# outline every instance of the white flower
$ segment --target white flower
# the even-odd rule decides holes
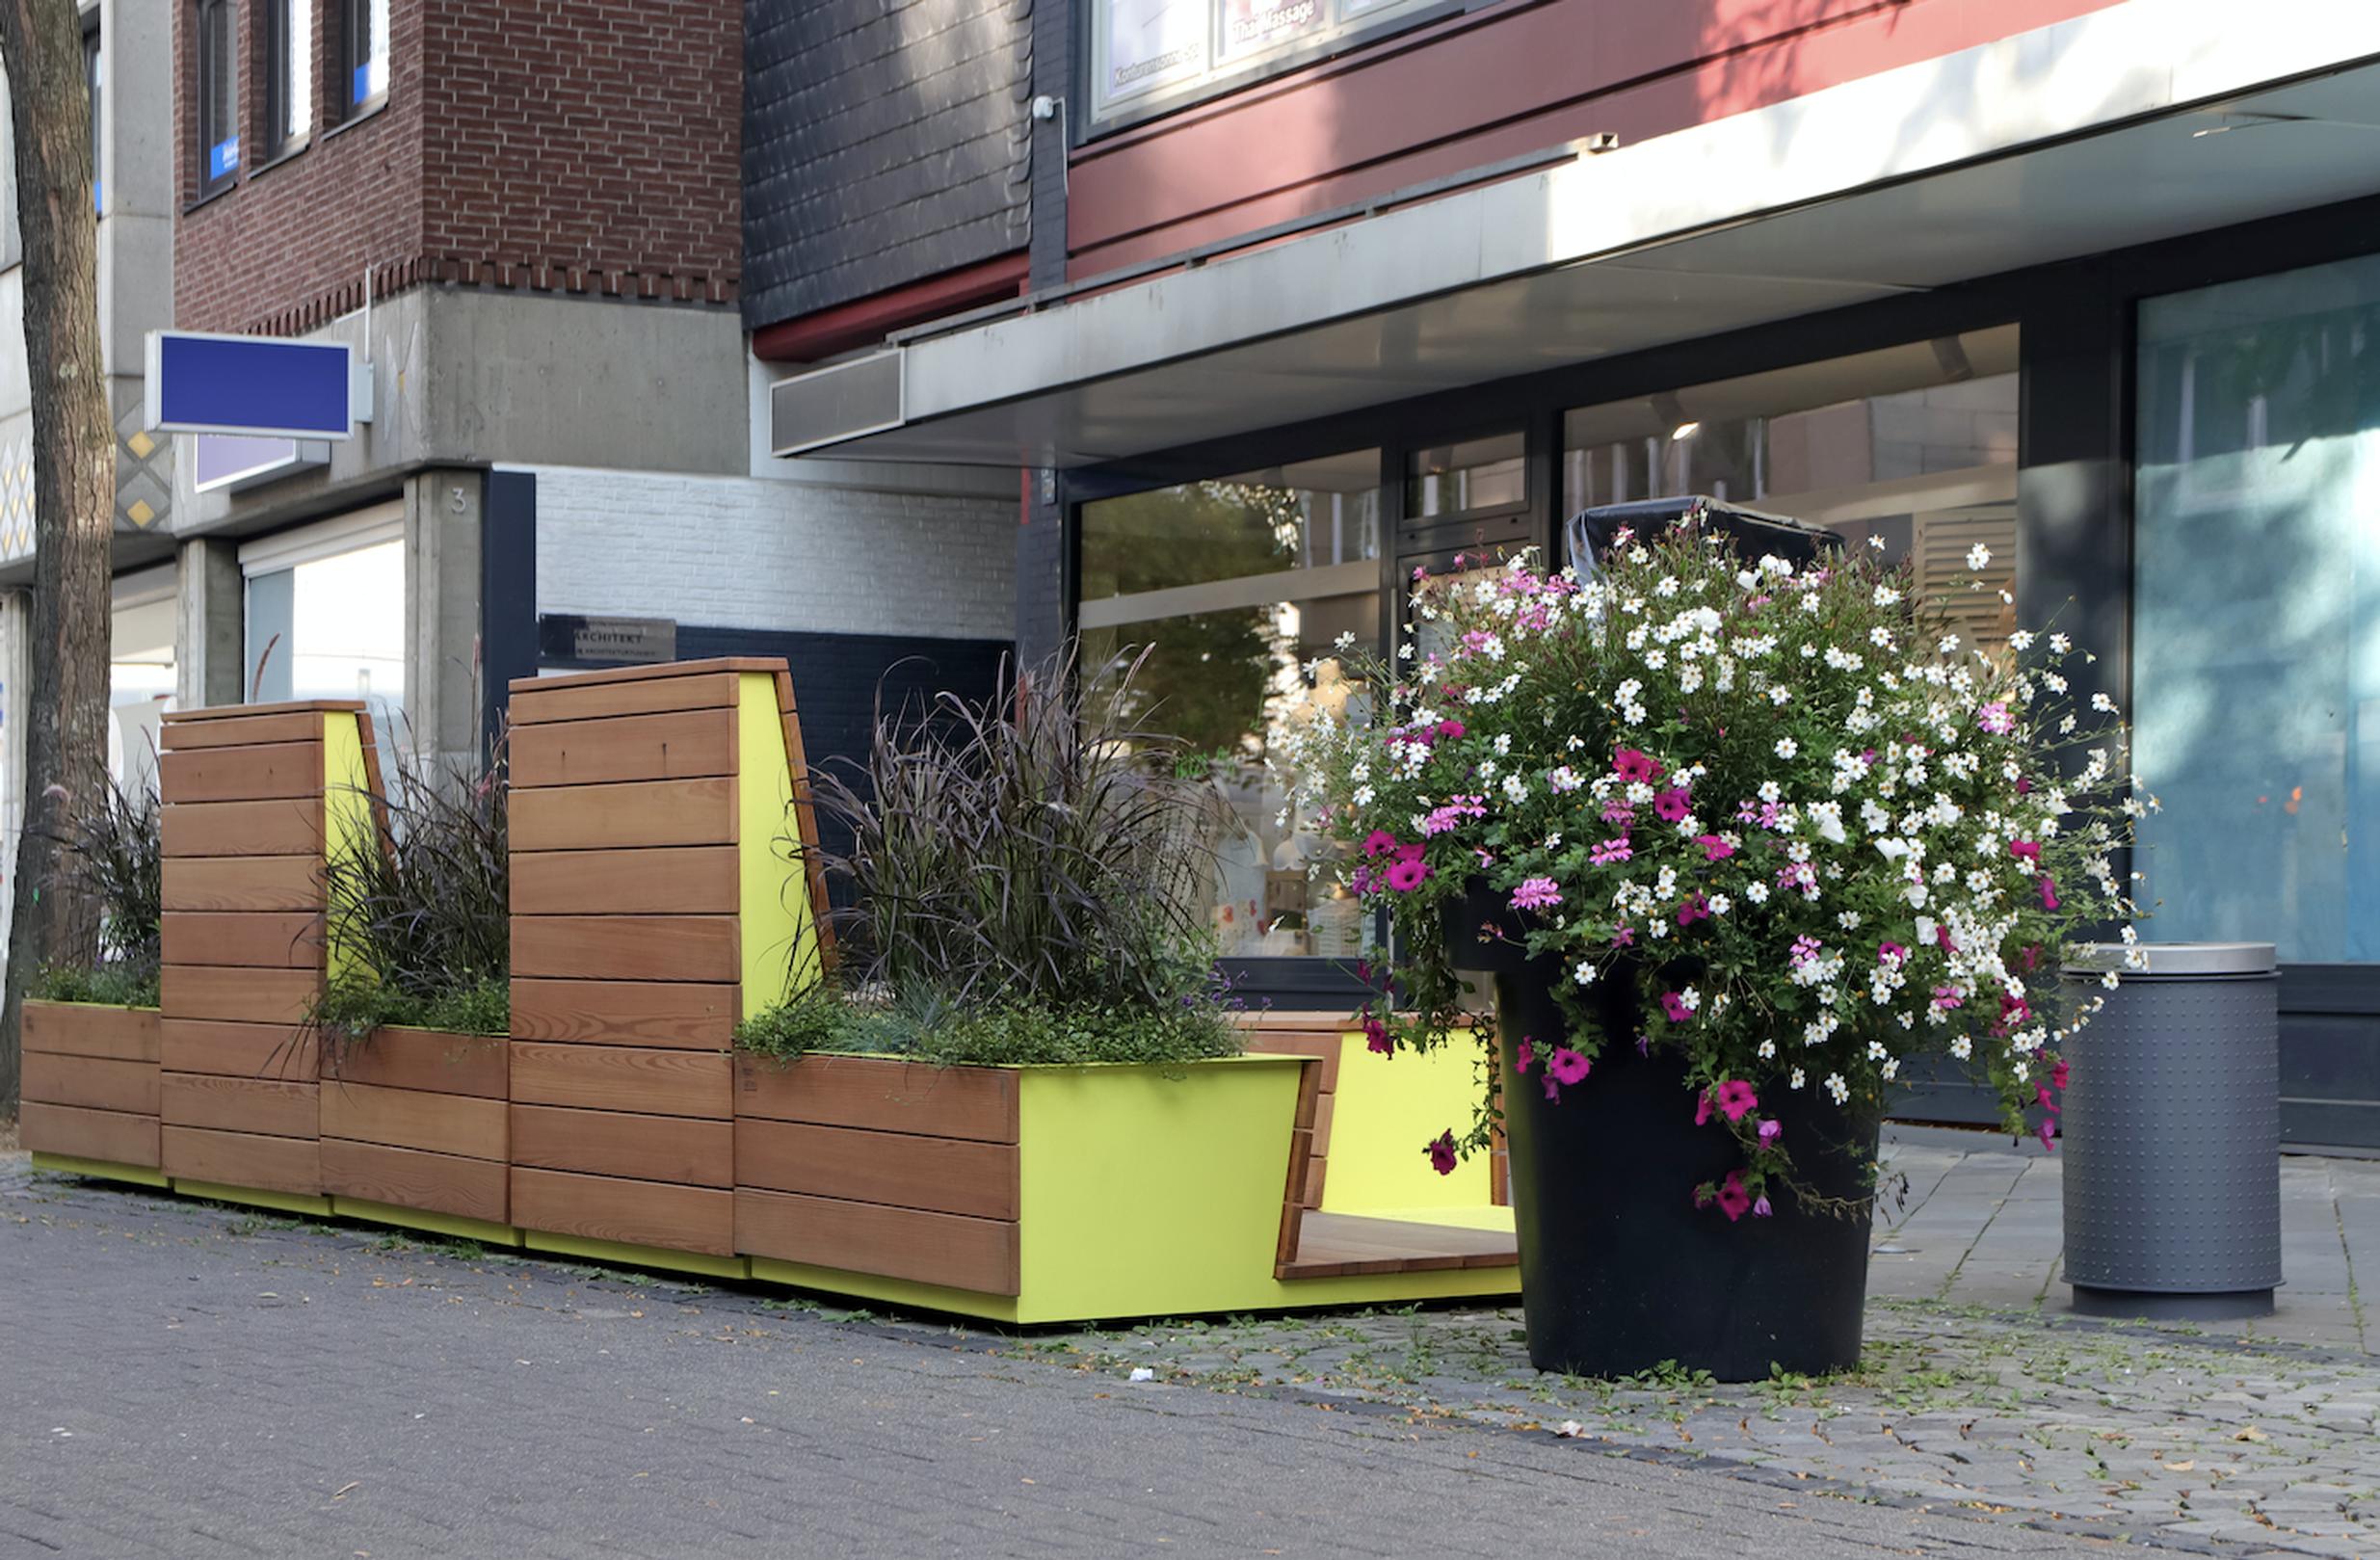
[[[1569,793],[1579,789],[1583,781],[1570,766],[1564,765],[1552,770],[1546,776],[1547,787],[1557,793]]]
[[[1758,1050],[1758,1055],[1763,1060],[1773,1059],[1776,1053],[1776,1048],[1774,1041],[1769,1039],[1763,1039]]]
[[[1590,985],[1599,977],[1596,965],[1590,961],[1582,961],[1574,967],[1573,978],[1576,984],[1583,987]]]
[[[1773,751],[1779,758],[1788,759],[1794,757],[1798,752],[1798,744],[1791,736],[1779,738]]]
[[[1806,1074],[1803,1069],[1797,1067],[1793,1069],[1788,1080],[1789,1087],[1795,1090],[1801,1090],[1806,1084]]]
[[[1708,897],[1707,906],[1714,916],[1727,914],[1732,908],[1732,901],[1729,896],[1722,894],[1715,894]]]
[[[2052,633],[2049,643],[2052,652],[2061,655],[2067,654],[2071,650],[2072,643],[2069,637],[2063,633]]]
[[[1876,647],[1891,649],[1892,642],[1891,637],[1886,628],[1880,625],[1870,629],[1869,639]]]
[[[1374,797],[1373,788],[1368,785],[1359,786],[1352,795],[1352,799],[1356,806],[1361,807],[1369,806]]]
[[[2035,635],[2029,630],[2018,629],[2008,636],[2007,643],[2010,649],[2020,653],[2029,649],[2035,641]]]
[[[1754,905],[1765,904],[1769,896],[1769,888],[1765,883],[1756,880],[1747,885],[1744,890],[1745,896]]]
[[[1780,684],[1769,689],[1768,697],[1773,705],[1782,707],[1789,702],[1791,698],[1790,691]]]
[[[1888,585],[1880,584],[1873,589],[1873,603],[1879,607],[1887,607],[1896,604],[1901,598],[1899,592]]]
[[[1501,791],[1508,800],[1517,803],[1526,802],[1529,793],[1525,782],[1518,774],[1505,777],[1501,783]]]
[[[1968,1060],[1971,1056],[1972,1044],[1970,1037],[1962,1033],[1953,1037],[1949,1044],[1949,1049],[1954,1058],[1963,1061]]]
[[[1980,542],[1970,547],[1967,555],[1967,565],[1970,570],[1980,571],[1990,565],[1992,555],[1988,547]]]
[[[1898,1058],[1890,1058],[1883,1063],[1880,1068],[1881,1076],[1889,1082],[1896,1077],[1900,1063]]]
[[[1839,1073],[1829,1074],[1825,1082],[1824,1088],[1838,1106],[1847,1101],[1850,1091]]]
[[[1700,993],[1696,988],[1688,986],[1678,993],[1679,1003],[1689,1012],[1699,1011],[1701,1004]]]
[[[1351,631],[1343,631],[1334,642],[1335,648],[1342,651],[1350,650],[1356,643],[1356,635]]]
[[[1500,756],[1509,754],[1511,738],[1509,733],[1498,733],[1492,744],[1493,753]]]

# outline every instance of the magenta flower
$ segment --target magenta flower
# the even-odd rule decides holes
[[[2060,901],[2056,893],[2054,880],[2049,874],[2042,873],[2039,879],[2039,889],[2044,911],[2054,912],[2060,908]]]
[[[1517,911],[1532,911],[1545,909],[1563,903],[1563,896],[1554,880],[1549,877],[1539,876],[1526,879],[1513,892],[1510,900],[1511,908]]]
[[[1649,782],[1663,773],[1663,766],[1640,750],[1623,747],[1615,753],[1613,767],[1615,772],[1622,780],[1631,782]]]
[[[1883,965],[1897,965],[1905,963],[1909,956],[1907,948],[1895,942],[1888,940],[1880,943],[1878,951],[1878,964]]]
[[[1630,860],[1633,853],[1628,839],[1625,834],[1600,843],[1591,850],[1590,860],[1592,864],[1609,864]]]
[[[1664,1012],[1672,1022],[1684,1022],[1692,1017],[1693,1009],[1687,1006],[1678,992],[1664,992],[1661,998],[1661,1004]]]
[[[2006,701],[1996,701],[1980,706],[1976,713],[1977,724],[1987,734],[2005,735],[2013,730],[2015,722]]]
[[[1635,936],[1632,929],[1624,923],[1615,928],[1609,940],[1612,946],[1632,946],[1635,942]]]
[[[1468,732],[1464,723],[1458,720],[1448,719],[1440,721],[1437,727],[1438,734],[1448,739],[1460,739]]]
[[[2041,855],[2041,847],[2036,841],[2017,839],[2010,842],[2010,854],[2017,859],[2038,861]]]
[[[2037,1084],[2037,1102],[2044,1109],[2053,1115],[2060,1113],[2060,1108],[2048,1083]]]
[[[1782,1123],[1774,1119],[1761,1121],[1758,1128],[1758,1136],[1762,1149],[1773,1149],[1782,1137]]]
[[[2015,789],[2020,796],[2027,795],[2033,787],[2028,778],[2020,776],[2015,782]]]
[[[1592,1063],[1583,1054],[1568,1046],[1555,1048],[1547,1062],[1548,1076],[1564,1085],[1572,1085],[1583,1081],[1589,1074]]]
[[[1715,1093],[1714,1101],[1718,1109],[1732,1123],[1739,1121],[1758,1106],[1757,1094],[1749,1083],[1742,1080],[1722,1080]]]
[[[1694,1123],[1698,1127],[1706,1124],[1712,1115],[1712,1102],[1709,1091],[1706,1089],[1699,1092]]]
[[[1933,1006],[1937,1009],[1944,1011],[1954,1010],[1962,1006],[1964,998],[1955,987],[1947,986],[1938,986],[1933,989]]]
[[[1367,1039],[1367,1048],[1371,1053],[1392,1055],[1394,1051],[1394,1043],[1386,1026],[1377,1017],[1366,1016],[1362,1027]]]
[[[1515,1065],[1516,1072],[1525,1075],[1534,1064],[1533,1038],[1524,1036],[1517,1044]]]
[[[1402,861],[1419,861],[1424,859],[1426,852],[1426,845],[1420,842],[1397,845],[1393,853],[1396,859]]]
[[[1634,809],[1623,798],[1616,798],[1604,806],[1600,815],[1603,821],[1625,831],[1632,826],[1634,819]]]
[[[1716,1201],[1719,1207],[1731,1222],[1737,1222],[1752,1208],[1753,1200],[1748,1190],[1743,1184],[1739,1172],[1730,1171],[1718,1190]]]
[[[1388,869],[1386,878],[1388,887],[1397,892],[1408,892],[1419,886],[1429,875],[1430,870],[1424,862],[1414,859],[1401,859]]]
[[[1955,952],[1956,948],[1947,924],[1938,924],[1936,930],[1936,942],[1944,952]]]
[[[2041,950],[2039,944],[2028,944],[2022,952],[2022,969],[2028,974],[2037,968],[2040,961]]]
[[[1733,856],[1736,848],[1719,835],[1706,833],[1696,837],[1695,842],[1703,847],[1707,860],[1714,862]]]
[[[1666,822],[1676,822],[1687,816],[1691,808],[1689,793],[1682,787],[1674,787],[1657,793],[1653,804],[1656,815]]]
[[[1808,935],[1803,935],[1796,938],[1789,950],[1789,962],[1797,966],[1815,961],[1822,950],[1822,943],[1816,939]]]
[[[1560,1096],[1560,1086],[1549,1068],[1543,1077],[1544,1096],[1547,1099],[1558,1103]]]
[[[2051,1086],[2060,1091],[2064,1091],[2068,1086],[2070,1072],[2068,1062],[2062,1059],[2055,1064],[2051,1073]]]
[[[1751,1211],[1755,1217],[1767,1218],[1772,1216],[1773,1210],[1768,1198],[1763,1194],[1756,1200],[1752,1206]]]
[[[1435,1171],[1441,1176],[1449,1175],[1457,1168],[1458,1157],[1451,1130],[1449,1129],[1427,1145],[1424,1151]]]
[[[2037,1126],[2036,1133],[2046,1151],[2054,1152],[2053,1130],[2051,1122],[2046,1116]]]
[[[1392,834],[1383,830],[1375,830],[1366,835],[1362,843],[1362,852],[1367,859],[1374,859],[1391,852],[1397,848],[1397,842]]]
[[[1699,892],[1690,895],[1681,903],[1677,914],[1677,922],[1682,928],[1697,920],[1711,918],[1706,897]]]

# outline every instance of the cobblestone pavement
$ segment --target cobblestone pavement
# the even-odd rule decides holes
[[[27,1173],[21,1156],[0,1159],[0,1556],[778,1554],[1069,1553],[1511,1554],[1518,1549],[1639,1555],[2084,1554],[2139,1547],[2228,1555],[2380,1554],[2380,1364],[2356,1348],[2076,1320],[2047,1305],[1997,1309],[1887,1295],[1871,1307],[1869,1357],[1858,1377],[1721,1388],[1677,1376],[1613,1384],[1541,1377],[1526,1366],[1515,1310],[1454,1309],[1003,1335],[334,1226],[319,1226]],[[1920,1257],[1959,1245],[1932,1292],[1984,1281],[1974,1253],[2018,1248],[2005,1218],[2038,1164],[2002,1154],[2006,1190],[1914,1189],[1891,1246],[1936,1206]],[[2362,1194],[2362,1168],[2338,1162],[2323,1174],[2340,1206]],[[1897,1145],[1906,1169],[1930,1152],[1969,1160],[1956,1140]],[[1960,1197],[1979,1204],[1963,1234],[1945,1217]]]

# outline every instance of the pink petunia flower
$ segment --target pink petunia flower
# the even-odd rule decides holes
[[[1517,1044],[1515,1062],[1516,1072],[1524,1075],[1529,1071],[1535,1061],[1532,1037],[1523,1036]]]
[[[2068,1061],[2061,1059],[2053,1067],[2050,1079],[2052,1087],[2063,1092],[2068,1086],[2070,1072]]]
[[[1775,1119],[1761,1121],[1758,1128],[1758,1136],[1762,1149],[1773,1149],[1781,1138],[1783,1129],[1781,1122]]]
[[[1621,748],[1615,753],[1613,770],[1622,780],[1631,782],[1650,782],[1663,773],[1663,766],[1640,750],[1632,748]]]
[[[2017,839],[2010,842],[2010,855],[2017,859],[2038,861],[2041,855],[2041,847],[2036,841]]]
[[[2044,911],[2056,912],[2060,907],[2060,901],[2056,893],[2054,880],[2049,873],[2042,873],[2039,878],[2039,889]]]
[[[1457,1167],[1458,1157],[1451,1130],[1449,1129],[1427,1145],[1424,1151],[1435,1171],[1441,1176],[1451,1175]]]
[[[2053,1127],[2051,1123],[2046,1116],[2037,1126],[2036,1133],[2046,1152],[2055,1152]]]
[[[1560,1084],[1548,1069],[1543,1077],[1544,1097],[1550,1101],[1559,1102],[1560,1095]]]
[[[1715,862],[1729,858],[1735,854],[1736,848],[1720,835],[1706,833],[1696,837],[1695,842],[1703,847],[1707,860]]]
[[[1511,908],[1517,911],[1537,911],[1563,903],[1563,896],[1555,881],[1549,877],[1539,876],[1526,879],[1513,892],[1510,899]]]
[[[1751,1211],[1755,1217],[1765,1218],[1772,1216],[1773,1210],[1769,1199],[1763,1194],[1754,1202]]]
[[[1676,822],[1687,816],[1691,809],[1690,795],[1684,787],[1674,787],[1657,793],[1653,804],[1656,815],[1666,822]]]
[[[1389,888],[1398,892],[1408,892],[1419,886],[1429,876],[1430,869],[1423,861],[1412,859],[1401,859],[1388,869],[1385,879]]]
[[[1698,1097],[1694,1124],[1698,1127],[1707,1124],[1712,1114],[1712,1102],[1709,1091],[1706,1089],[1699,1092]]]
[[[2037,1085],[2037,1103],[2048,1112],[2053,1115],[2060,1113],[2060,1108],[2049,1085],[2045,1082]]]
[[[1878,951],[1878,963],[1882,965],[1898,965],[1905,963],[1909,956],[1907,948],[1895,942],[1888,940],[1880,943]]]
[[[1684,1022],[1693,1017],[1693,1009],[1687,1006],[1679,994],[1673,992],[1664,993],[1661,999],[1662,1009],[1672,1022]]]
[[[1467,727],[1463,722],[1453,719],[1445,719],[1439,722],[1436,728],[1439,735],[1448,739],[1459,739],[1467,734]]]
[[[1563,1085],[1572,1085],[1584,1081],[1591,1070],[1591,1061],[1581,1053],[1568,1046],[1555,1048],[1547,1062],[1548,1075]]]
[[[1743,1184],[1739,1171],[1729,1171],[1720,1187],[1716,1199],[1718,1206],[1731,1222],[1737,1222],[1752,1208],[1753,1201],[1751,1194]]]
[[[1389,853],[1397,849],[1397,842],[1392,834],[1383,830],[1375,830],[1366,836],[1362,843],[1362,852],[1367,859],[1373,859]]]
[[[1386,1026],[1378,1018],[1366,1016],[1362,1027],[1367,1039],[1367,1049],[1375,1054],[1392,1055],[1394,1051],[1394,1043]]]
[[[1711,914],[1706,897],[1699,892],[1688,896],[1680,905],[1677,912],[1677,922],[1682,928],[1698,920],[1710,918]]]
[[[1757,1108],[1758,1102],[1757,1094],[1748,1082],[1737,1079],[1722,1080],[1714,1095],[1715,1105],[1732,1123],[1739,1121],[1748,1113]]]

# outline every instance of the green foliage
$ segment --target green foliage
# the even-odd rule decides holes
[[[734,1041],[744,1050],[785,1060],[812,1051],[897,1056],[939,1066],[1127,1063],[1173,1065],[1239,1053],[1240,1035],[1218,1001],[1195,1000],[1159,1009],[1087,1003],[1061,1009],[1009,1004],[964,1008],[932,998],[886,1004],[856,1003],[831,985],[823,984],[738,1025]]]
[[[153,962],[144,969],[125,963],[87,966],[72,965],[47,965],[36,972],[27,994],[31,999],[57,1002],[74,1002],[131,1007],[155,1007],[159,1005],[159,972]]]
[[[353,1043],[384,1024],[415,1025],[471,1033],[501,1034],[509,1028],[509,905],[508,784],[500,748],[483,774],[422,768],[401,751],[393,757],[393,783],[369,798],[384,828],[334,847],[324,873],[335,975],[309,1012],[308,1026],[336,1044]]]
[[[826,858],[828,870],[854,889],[854,906],[840,916],[845,964],[859,988],[967,1012],[992,1007],[1052,1013],[1156,1013],[1199,997],[1208,983],[1208,939],[1190,868],[1208,845],[1216,820],[1211,793],[1175,776],[1178,741],[1130,727],[1111,712],[1126,706],[1135,665],[1104,669],[1078,711],[1070,698],[1076,667],[1065,656],[1019,674],[1011,697],[972,702],[945,693],[925,713],[879,718],[863,790],[831,775],[817,784],[818,805],[854,841],[848,854]]]

